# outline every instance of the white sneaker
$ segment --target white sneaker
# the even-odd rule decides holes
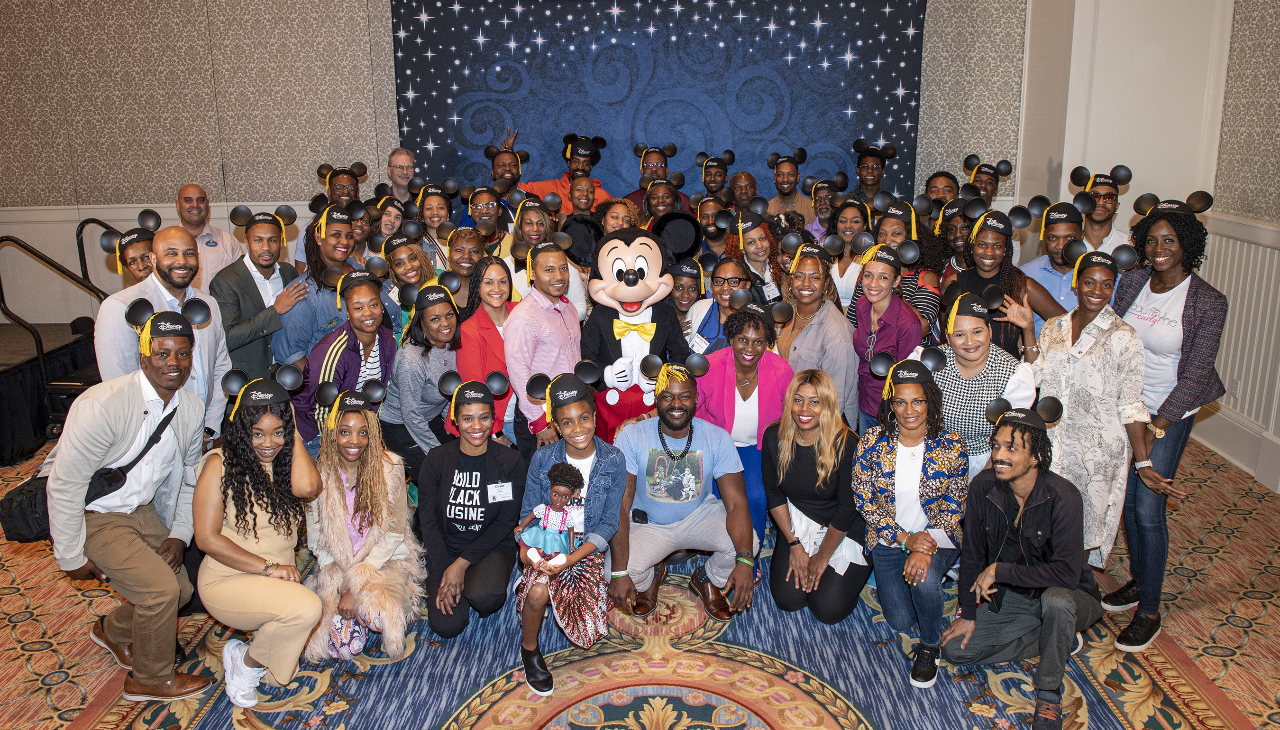
[[[258,703],[257,687],[266,671],[266,667],[256,668],[248,667],[244,660],[249,646],[238,639],[231,639],[225,644],[222,655],[225,689],[227,696],[234,705],[243,708],[251,708]]]

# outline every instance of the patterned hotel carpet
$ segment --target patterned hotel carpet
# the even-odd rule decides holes
[[[375,647],[354,662],[305,665],[292,687],[263,691],[263,702],[248,712],[231,707],[219,685],[205,697],[169,704],[136,705],[117,701],[124,675],[85,635],[92,620],[117,604],[114,592],[97,586],[68,584],[44,546],[0,545],[0,701],[0,728],[311,728],[426,728],[551,727],[559,729],[698,730],[705,728],[1005,728],[1030,726],[1029,666],[943,668],[938,685],[924,692],[908,685],[910,639],[896,635],[881,621],[872,590],[852,617],[836,627],[823,627],[806,614],[780,613],[763,591],[749,615],[726,625],[706,618],[689,592],[685,575],[673,575],[663,590],[663,609],[645,624],[615,615],[613,631],[590,651],[572,649],[554,628],[543,632],[544,649],[557,673],[558,693],[547,699],[528,693],[518,670],[518,631],[510,603],[500,614],[475,624],[460,639],[438,643],[422,622],[408,658],[392,664]],[[1139,657],[1113,652],[1109,640],[1123,626],[1110,618],[1090,629],[1086,648],[1068,668],[1068,728],[1280,728],[1280,649],[1276,644],[1276,593],[1280,591],[1280,500],[1194,441],[1179,474],[1193,495],[1173,515],[1165,633],[1153,648]],[[220,649],[228,635],[226,628],[202,616],[184,621],[180,632],[185,646],[198,649],[183,669],[220,675]],[[0,492],[20,480],[19,469],[0,470]],[[1124,571],[1113,566],[1115,580],[1125,580]]]

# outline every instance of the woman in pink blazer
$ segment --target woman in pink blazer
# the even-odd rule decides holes
[[[760,450],[766,428],[781,418],[785,393],[794,373],[788,361],[771,350],[777,340],[772,317],[756,304],[748,304],[729,316],[723,326],[730,346],[708,354],[709,370],[698,381],[697,417],[729,431],[741,458],[753,528],[763,542],[768,511],[762,478]]]

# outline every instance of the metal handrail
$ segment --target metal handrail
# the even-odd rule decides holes
[[[0,236],[0,244],[11,243],[29,255],[37,259],[92,295],[101,303],[110,295],[92,283],[87,276],[87,263],[84,258],[83,248],[81,248],[81,263],[86,275],[82,277],[64,266],[29,244],[14,236]]]
[[[79,223],[76,230],[76,239],[78,254],[82,277],[87,281],[90,281],[90,276],[88,271],[86,251],[83,240],[83,232],[86,226],[91,225],[97,225],[105,230],[120,233],[116,228],[105,222],[96,218],[87,218]]]
[[[27,330],[34,340],[36,352],[36,359],[40,374],[40,386],[46,402],[46,407],[50,407],[46,385],[49,381],[43,343],[41,336],[37,328],[11,311],[7,305],[3,288],[2,277],[0,277],[0,312],[12,322]]]

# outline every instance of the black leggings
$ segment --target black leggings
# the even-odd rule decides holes
[[[442,638],[453,638],[462,633],[469,624],[471,608],[475,608],[482,619],[502,609],[507,597],[507,590],[517,558],[516,551],[507,546],[492,552],[468,568],[464,577],[463,590],[451,616],[436,609],[435,602],[442,576],[434,575],[427,580],[427,614],[430,628]]]
[[[847,567],[843,576],[828,567],[822,575],[815,590],[807,593],[795,587],[793,576],[791,580],[786,578],[790,559],[790,551],[780,539],[778,548],[773,554],[769,571],[769,587],[775,603],[782,611],[793,612],[808,606],[816,619],[825,624],[835,624],[845,619],[856,607],[860,594],[872,571],[871,565],[863,566],[851,563]]]
[[[402,424],[385,421],[381,421],[383,440],[386,448],[400,456],[403,460],[408,478],[416,480],[426,455],[423,450],[412,437],[407,428]]]

